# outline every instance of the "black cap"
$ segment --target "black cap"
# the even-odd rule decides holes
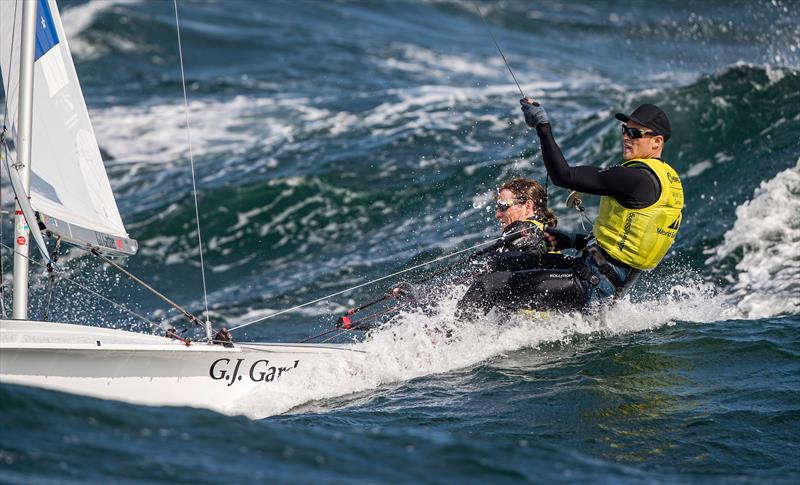
[[[629,116],[622,113],[616,113],[615,118],[626,123],[631,120],[654,131],[658,134],[664,137],[665,141],[669,139],[671,135],[671,126],[666,113],[656,106],[652,104],[643,104],[634,110]]]

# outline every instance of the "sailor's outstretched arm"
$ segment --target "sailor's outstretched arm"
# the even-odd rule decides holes
[[[649,205],[657,200],[660,189],[654,176],[646,169],[624,167],[620,166],[603,169],[592,166],[569,166],[553,136],[550,123],[537,126],[536,130],[541,143],[543,159],[548,172],[555,185],[573,190],[595,195],[608,195],[623,198],[635,199],[643,204]]]
[[[613,196],[619,200],[624,206],[634,208],[649,206],[657,200],[660,194],[660,186],[655,175],[646,169],[617,166],[605,169],[587,165],[572,167],[568,164],[553,136],[550,123],[543,108],[531,100],[523,99],[522,106],[526,121],[531,127],[535,126],[540,141],[544,163],[549,175],[555,185],[589,194]]]

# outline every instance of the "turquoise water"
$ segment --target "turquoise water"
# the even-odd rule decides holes
[[[549,111],[557,138],[571,163],[617,164],[621,150],[615,113],[654,101],[670,114],[675,132],[665,154],[684,179],[687,207],[674,251],[659,268],[642,279],[629,298],[601,315],[557,317],[544,321],[490,317],[474,326],[455,320],[452,311],[463,288],[445,276],[429,288],[439,302],[426,313],[402,311],[392,326],[361,345],[371,356],[319,371],[319,384],[280,399],[254,394],[224,415],[204,410],[142,407],[7,385],[0,386],[0,481],[13,483],[86,482],[475,482],[558,481],[643,482],[797,482],[800,429],[800,218],[800,14],[793,2],[769,2],[660,2],[504,2],[480,4],[525,93],[541,99]],[[182,29],[210,304],[216,324],[233,326],[466,247],[497,234],[497,224],[487,206],[497,185],[510,176],[545,177],[537,142],[520,118],[517,90],[471,2],[238,2],[181,3]],[[127,267],[197,313],[203,304],[172,5],[168,2],[73,2],[60,5],[79,75],[126,227],[142,248]],[[343,309],[379,295],[394,279],[248,327],[234,335],[238,340],[293,341],[327,330]],[[183,324],[156,300],[79,253],[70,251],[62,259],[75,278],[153,318]],[[97,324],[98,309],[105,327],[150,329],[65,282],[56,284],[51,319]],[[560,228],[579,227],[579,217],[562,204],[568,191],[550,187]],[[33,276],[33,316],[41,314],[45,279]],[[449,328],[456,338],[445,342],[424,328]],[[593,215],[597,200],[586,199]]]

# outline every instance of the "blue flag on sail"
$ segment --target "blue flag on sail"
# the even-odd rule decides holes
[[[37,60],[46,53],[53,47],[58,44],[59,40],[58,35],[53,20],[49,5],[47,0],[38,0],[36,39],[35,60]]]

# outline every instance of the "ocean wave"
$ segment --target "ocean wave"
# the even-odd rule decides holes
[[[88,59],[100,56],[103,51],[96,43],[86,40],[82,34],[89,29],[98,17],[120,5],[132,6],[139,4],[142,0],[105,0],[100,2],[90,1],[80,5],[64,8],[61,12],[62,23],[65,31],[69,38],[70,50],[74,56],[83,59]],[[132,51],[136,49],[136,45],[130,42],[126,42],[118,38],[114,44],[123,51]]]
[[[779,315],[800,313],[800,254],[797,249],[800,244],[800,169],[800,158],[796,165],[779,173],[771,180],[763,182],[754,192],[752,199],[736,207],[736,221],[725,234],[723,243],[711,251],[706,263],[715,267],[719,272],[735,260],[735,272],[723,271],[731,280],[730,296],[749,318],[761,318]]]

